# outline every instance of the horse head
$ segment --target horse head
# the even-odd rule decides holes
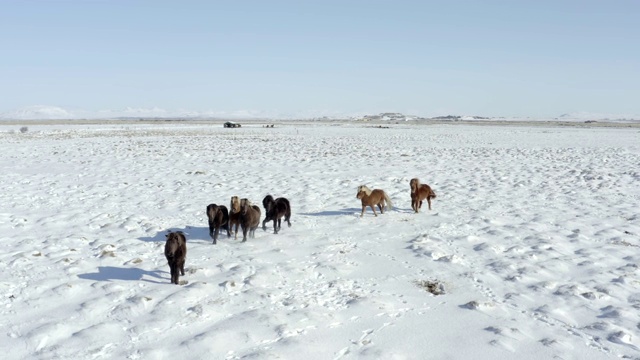
[[[251,206],[251,204],[249,200],[245,198],[244,198],[240,200],[240,211],[242,215],[246,215],[247,211]]]
[[[360,185],[357,190],[357,193],[356,198],[360,199],[365,195],[369,196],[371,194],[371,190],[365,185]]]
[[[229,208],[230,213],[236,213],[240,212],[240,201],[238,197],[239,196],[233,196],[231,197],[230,206],[230,210]]]
[[[268,212],[270,205],[275,202],[274,198],[270,195],[266,195],[262,202],[263,206],[267,212]]]
[[[415,193],[420,185],[420,182],[418,178],[414,178],[410,180],[410,183],[411,193]]]
[[[180,238],[179,233],[175,232],[170,232],[166,235],[167,241],[166,239],[165,250],[165,255],[169,258],[173,258],[180,247]]]

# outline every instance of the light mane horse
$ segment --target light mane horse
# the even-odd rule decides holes
[[[241,215],[240,200],[238,196],[232,196],[230,202],[228,227],[229,231],[233,231],[232,226],[235,225],[234,235],[234,239],[237,239],[238,231],[240,224]]]
[[[358,187],[356,198],[361,199],[362,207],[361,217],[363,217],[365,209],[368,205],[372,209],[375,216],[377,215],[374,205],[378,206],[379,209],[382,214],[384,213],[385,203],[386,201],[386,206],[390,209],[392,209],[393,205],[389,197],[384,190],[378,189],[370,190],[366,185],[362,185]]]

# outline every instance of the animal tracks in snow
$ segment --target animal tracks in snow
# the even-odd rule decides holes
[[[0,271],[11,275],[0,281],[0,314],[7,335],[0,345],[10,346],[18,358],[166,358],[187,353],[194,358],[456,358],[455,350],[484,354],[488,358],[638,358],[638,245],[637,202],[640,177],[634,167],[640,160],[634,129],[585,129],[544,126],[488,126],[392,124],[386,129],[368,128],[359,123],[279,123],[273,130],[249,125],[229,131],[215,124],[164,123],[44,126],[27,134],[0,133],[4,147],[0,223]],[[227,205],[231,196],[247,197],[257,205],[267,193],[291,199],[293,227],[283,227],[278,236],[258,229],[255,238],[243,243],[222,234],[216,247],[210,244],[204,209],[211,202]],[[162,250],[167,229],[186,232],[188,251],[184,284],[172,287]],[[386,190],[396,208],[374,218],[369,209],[361,220],[355,190],[361,184]],[[432,211],[410,212],[409,180],[415,176],[432,186],[437,195]]]

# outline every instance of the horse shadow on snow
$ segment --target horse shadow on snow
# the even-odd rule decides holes
[[[143,281],[160,284],[165,283],[167,278],[162,274],[167,274],[167,271],[157,270],[150,271],[135,267],[127,267],[99,266],[97,272],[91,273],[79,274],[78,277],[85,280],[104,281],[112,281],[116,280],[131,281]],[[171,228],[158,232],[152,236],[140,237],[139,240],[147,242],[166,242],[166,235],[170,232],[181,231],[187,236],[187,244],[191,243],[210,243],[209,231],[208,227],[188,226],[181,228]],[[144,278],[149,277],[157,279],[161,279],[161,281],[156,281]],[[161,252],[157,255],[164,258],[164,254]]]
[[[332,210],[316,212],[300,213],[300,215],[311,216],[333,216],[354,215],[352,214],[356,213],[360,214],[361,208],[344,208],[346,209],[336,210]]]
[[[357,214],[358,215],[361,213],[362,209],[361,207],[357,208],[346,208],[338,210],[332,210],[316,212],[301,213],[300,215],[311,216],[340,216]],[[415,212],[411,209],[405,208],[399,208],[395,206],[390,210],[385,209],[385,215],[389,211],[412,214]],[[371,211],[369,207],[365,210]],[[365,211],[365,215],[368,213]]]
[[[188,226],[188,225],[182,228],[173,227],[157,232],[153,236],[140,237],[139,240],[146,242],[166,242],[166,235],[170,232],[175,232],[179,231],[184,233],[186,237],[188,247],[190,242],[198,243],[205,242],[210,243],[211,239],[209,235],[209,230],[208,226],[203,227],[197,226]],[[226,238],[226,232],[225,235]]]
[[[166,280],[167,279],[159,274],[167,272],[165,271],[149,271],[138,268],[125,268],[109,266],[98,266],[98,272],[82,274],[78,275],[79,278],[88,280],[101,281],[123,280],[128,281],[144,281],[154,283],[163,283],[166,281],[156,281],[145,279],[142,277],[147,276],[159,279]]]

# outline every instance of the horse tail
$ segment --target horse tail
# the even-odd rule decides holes
[[[290,219],[291,215],[291,208],[289,200],[285,198],[283,198],[284,202],[286,203],[286,207],[285,218],[287,221]]]
[[[431,189],[429,196],[430,198],[435,199],[436,197],[436,195],[434,191],[432,190]]]
[[[389,209],[393,209],[393,204],[390,198],[385,191],[384,193],[383,191],[385,201],[387,202],[387,205]]]

